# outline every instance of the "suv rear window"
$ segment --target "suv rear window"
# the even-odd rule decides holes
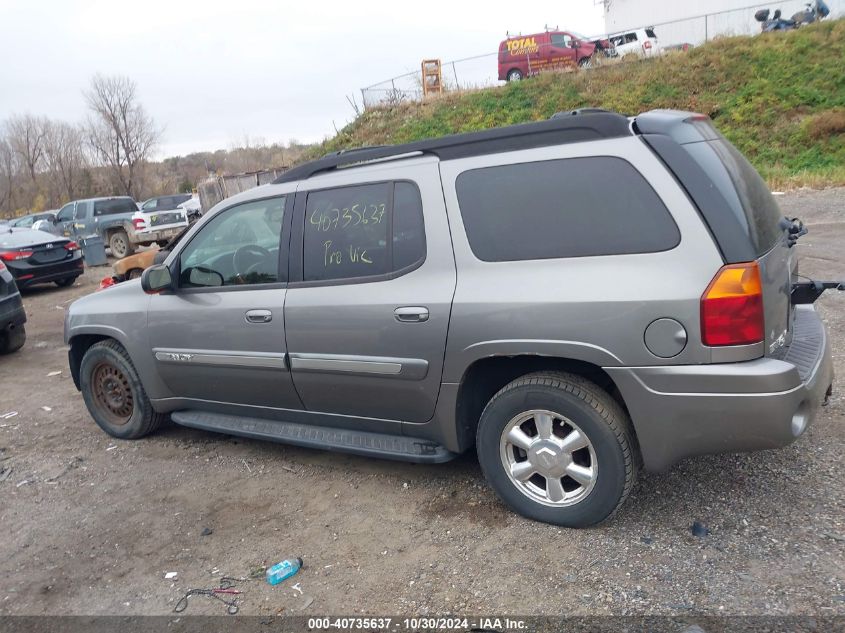
[[[779,222],[783,215],[764,180],[742,154],[707,121],[696,121],[695,125],[708,140],[684,144],[683,148],[691,155],[713,181],[729,203],[731,210],[745,230],[757,255],[761,256],[769,251],[783,235]]]
[[[656,252],[674,248],[680,241],[679,231],[669,211],[641,174],[627,161],[613,157],[586,157],[488,167],[463,172],[457,179],[456,186],[461,213],[472,252],[481,260],[492,262]]]
[[[99,200],[94,202],[94,216],[110,215],[117,214],[131,214],[138,210],[137,206],[134,201],[128,198],[118,198],[120,199]]]

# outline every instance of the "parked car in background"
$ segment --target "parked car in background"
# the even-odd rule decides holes
[[[9,222],[11,226],[19,228],[32,228],[35,222],[42,220],[53,221],[57,212],[55,209],[50,211],[40,212],[26,215],[16,218]]]
[[[594,43],[580,38],[569,32],[555,31],[549,31],[526,36],[510,37],[500,43],[498,58],[498,80],[516,81],[543,71],[571,67],[587,67],[591,65],[597,47]]]
[[[26,316],[21,297],[13,276],[5,265],[4,260],[0,257],[0,354],[6,354],[16,351],[24,345],[26,338],[25,326]]]
[[[202,206],[199,195],[193,195],[190,199],[178,205],[178,207],[184,209],[186,212],[189,222],[193,222],[201,217],[203,212]]]
[[[139,209],[145,212],[167,211],[175,209],[181,204],[191,199],[193,194],[188,193],[186,194],[174,194],[149,198],[139,205]]]
[[[654,28],[642,28],[618,33],[609,37],[610,43],[613,45],[619,56],[623,56],[632,54],[642,57],[649,57],[659,55],[662,51]]]
[[[31,285],[52,282],[61,287],[70,286],[83,272],[83,262],[82,253],[76,242],[62,237],[36,230],[10,227],[0,230],[0,258],[14,278],[18,288],[24,288]]]
[[[171,210],[161,211],[138,211],[133,214],[127,229],[128,238],[133,247],[132,252],[134,252],[134,245],[149,245],[156,244],[161,247],[165,246],[173,237],[181,232],[189,224],[187,211],[181,207],[177,207]]]
[[[137,246],[146,246],[156,243],[164,244],[188,224],[184,211],[178,210],[159,212],[140,211],[135,201],[129,197],[110,197],[79,200],[67,204],[61,208],[55,219],[62,235],[73,238],[82,238],[94,235],[100,236],[110,249],[114,257],[121,258],[133,253]]]
[[[187,232],[189,227],[186,226],[173,238],[161,248],[155,248],[136,253],[121,259],[114,263],[113,267],[114,275],[112,279],[114,283],[118,283],[128,280],[139,278],[144,270],[154,264],[163,262],[172,249]]]
[[[577,528],[598,523],[615,513],[632,489],[640,466],[659,471],[690,455],[775,448],[789,444],[806,431],[832,386],[833,364],[826,327],[809,300],[795,298],[796,289],[813,290],[816,284],[797,281],[795,241],[804,233],[799,221],[783,217],[764,180],[704,115],[657,110],[634,117],[587,109],[543,121],[405,144],[332,154],[291,169],[273,182],[220,203],[190,229],[162,263],[144,270],[139,283],[126,282],[71,303],[64,326],[71,374],[94,421],[112,437],[134,440],[154,431],[167,420],[204,430],[413,462],[440,463],[474,448],[488,483],[512,509],[530,518]]]

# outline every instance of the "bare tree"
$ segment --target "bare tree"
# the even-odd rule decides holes
[[[48,121],[44,118],[28,114],[20,116],[14,116],[8,120],[6,125],[8,142],[12,149],[18,156],[25,166],[33,184],[36,183],[37,173],[42,164],[44,152],[44,140]]]
[[[87,166],[87,158],[85,154],[83,130],[78,126],[61,121],[50,121],[46,127],[44,146],[45,163],[53,190],[58,190],[60,199],[71,200],[77,197],[80,181]]]
[[[4,209],[11,210],[15,208],[14,185],[15,180],[18,170],[16,156],[15,152],[5,138],[0,138],[0,209]]]
[[[89,89],[83,93],[91,112],[87,128],[87,140],[100,162],[110,170],[115,182],[124,194],[135,195],[138,191],[139,171],[154,149],[162,132],[138,101],[135,82],[124,76],[103,76],[98,74],[93,77]]]

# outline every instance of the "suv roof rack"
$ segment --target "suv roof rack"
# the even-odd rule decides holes
[[[438,156],[442,161],[480,155],[633,135],[629,120],[620,114],[596,109],[583,109],[565,113],[544,121],[514,125],[475,132],[447,136],[404,144],[360,148],[331,153],[317,160],[292,168],[274,180],[273,185],[307,179],[316,174],[334,170],[341,167],[394,158],[404,158],[411,154],[422,154]]]

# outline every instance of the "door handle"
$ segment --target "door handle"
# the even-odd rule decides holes
[[[399,307],[394,310],[394,314],[397,321],[402,322],[426,322],[429,318],[429,311],[426,307],[414,306],[408,307]]]
[[[272,313],[270,310],[260,309],[254,309],[246,312],[245,318],[248,323],[269,323],[272,319]]]

